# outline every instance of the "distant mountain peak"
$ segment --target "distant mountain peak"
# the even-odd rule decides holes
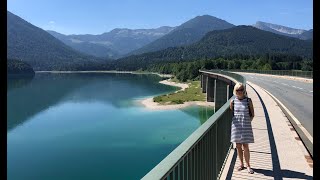
[[[128,54],[127,55],[137,54],[141,54],[147,52],[151,52],[160,50],[165,49],[169,47],[175,47],[188,45],[194,43],[198,41],[207,33],[213,30],[220,30],[229,28],[234,27],[234,25],[224,20],[215,17],[210,15],[200,15],[202,16],[197,16],[185,22],[178,26],[169,33],[154,41],[147,45]]]
[[[291,35],[299,35],[307,31],[302,29],[297,29],[284,26],[270,23],[259,21],[257,21],[253,26],[263,30],[269,29],[268,28],[272,30]]]
[[[313,30],[311,29],[307,31],[308,30],[298,29],[292,28],[280,25],[270,23],[259,21],[257,21],[256,24],[252,25],[252,26],[257,28],[261,30],[267,31],[278,34],[290,37],[292,37],[304,40],[312,40],[313,38]]]
[[[159,38],[168,33],[174,29],[174,27],[164,26],[160,26],[162,27],[151,29],[138,29],[120,28],[116,28],[108,32],[102,34],[94,35],[87,34],[79,35],[65,35],[52,31],[46,31],[63,42],[67,45],[83,53],[99,57],[107,57],[114,58],[122,55],[139,48]]]
[[[210,18],[222,20],[222,19],[216,17],[211,15],[206,14],[204,15],[199,15],[194,18],[194,19],[205,18]]]
[[[127,28],[116,28],[112,30],[111,29],[110,33],[118,33],[120,31],[129,31],[129,29]]]
[[[280,35],[270,32],[264,31],[254,27],[245,25],[241,25],[225,29],[214,30],[209,32],[199,41],[189,45],[177,47],[172,46],[161,50],[128,57],[118,59],[117,64],[118,68],[123,69],[130,67],[131,69],[133,67],[137,69],[144,67],[148,64],[163,62],[172,62],[205,59],[211,59],[220,57],[225,58],[241,58],[241,56],[246,57],[263,56],[267,53],[273,55],[298,56],[302,58],[312,58],[312,54],[313,50],[311,41],[305,41]]]

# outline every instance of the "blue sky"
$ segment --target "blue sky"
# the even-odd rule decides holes
[[[36,26],[46,30],[53,30],[65,34],[99,34],[110,31],[115,28],[128,28],[132,29],[155,28],[166,25],[169,26],[176,26],[196,16],[208,14],[225,20],[236,25],[249,25],[253,24],[257,21],[263,21],[295,28],[304,29],[309,29],[313,28],[313,5],[312,0],[213,0],[84,0],[7,0],[7,9],[11,12],[17,15]]]

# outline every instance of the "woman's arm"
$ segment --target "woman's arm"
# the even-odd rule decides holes
[[[233,100],[231,100],[230,103],[230,108],[233,112]]]
[[[254,109],[253,104],[251,99],[249,99],[249,105],[250,111],[252,115],[251,118],[251,122],[253,120],[254,114]]]

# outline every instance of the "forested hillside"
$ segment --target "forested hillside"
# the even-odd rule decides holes
[[[26,62],[32,66],[34,70],[54,70],[65,69],[69,67],[74,65],[92,62],[93,63],[98,63],[103,61],[94,57],[87,56],[76,51],[66,45],[45,31],[31,24],[17,16],[8,11],[7,12],[7,58],[12,59],[19,59]]]
[[[164,49],[171,47],[183,46],[191,44],[198,41],[208,32],[214,30],[228,29],[229,28],[234,27],[234,25],[227,22],[221,19],[212,16],[206,15],[198,16],[184,23],[177,27],[169,33],[145,46],[128,54],[136,54],[140,54],[148,52],[152,52]]]
[[[118,69],[131,70],[145,68],[150,64],[158,62],[189,61],[203,59],[209,59],[221,57],[227,59],[256,59],[267,54],[269,56],[276,62],[287,61],[294,61],[311,60],[313,55],[312,48],[312,41],[306,41],[275,34],[270,32],[260,30],[250,26],[238,26],[230,29],[212,31],[208,33],[198,42],[188,46],[172,48],[168,48],[164,50],[150,53],[145,53],[140,55],[136,55],[120,59],[114,64]]]
[[[14,74],[28,74],[33,75],[35,73],[33,69],[28,63],[15,59],[8,59],[7,62],[7,72],[9,75]]]

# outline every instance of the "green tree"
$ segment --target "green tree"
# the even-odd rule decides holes
[[[235,69],[235,62],[233,61],[228,61],[228,69]]]
[[[249,64],[245,61],[242,61],[240,68],[241,70],[245,70],[249,68]]]
[[[263,70],[272,70],[272,68],[270,64],[265,64],[262,69]]]
[[[311,61],[303,61],[301,66],[301,70],[304,71],[313,71],[313,62]]]

